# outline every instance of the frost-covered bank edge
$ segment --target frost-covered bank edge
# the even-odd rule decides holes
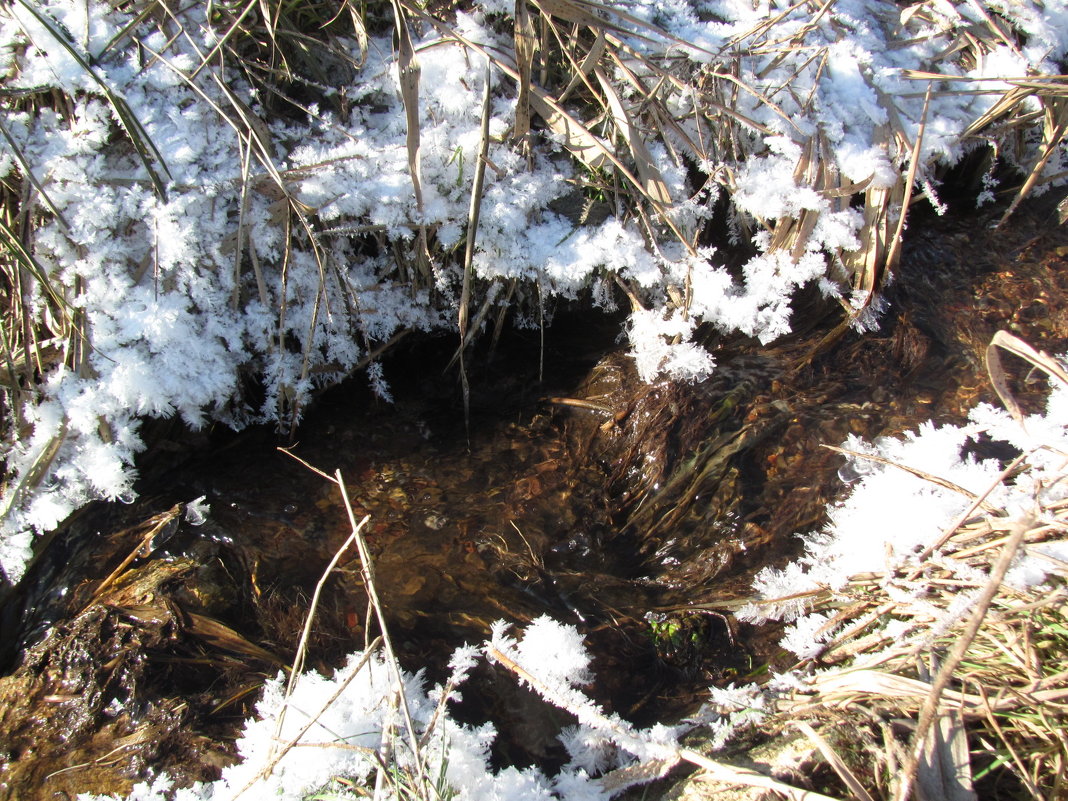
[[[805,555],[783,569],[765,569],[754,582],[759,597],[737,612],[737,618],[757,623],[773,619],[793,621],[781,643],[801,659],[794,690],[766,706],[776,710],[763,724],[777,729],[796,721],[830,724],[824,730],[856,763],[866,764],[864,785],[883,798],[936,797],[975,798],[975,783],[986,774],[1001,772],[998,787],[1018,786],[1035,798],[1056,798],[1068,752],[1061,733],[1066,728],[1068,629],[1068,372],[1064,358],[1054,359],[1001,331],[987,349],[988,368],[1006,409],[980,403],[964,426],[926,424],[902,438],[847,442],[843,479],[853,485],[849,497],[829,509],[830,521],[823,532],[804,536]],[[1031,363],[1048,377],[1051,387],[1043,414],[1024,415],[1000,377],[1001,349]],[[984,441],[1007,444],[1016,458],[977,459],[971,449]],[[907,722],[896,744],[886,728],[892,720]],[[749,687],[752,698],[769,701],[765,690]],[[844,783],[857,778],[839,769]]]
[[[682,760],[697,765],[721,779],[792,794],[804,791],[747,769],[723,763],[679,745],[680,735],[699,726],[710,727],[717,747],[739,726],[761,718],[759,698],[754,708],[723,714],[704,709],[697,719],[675,726],[656,725],[641,730],[593,702],[582,689],[594,679],[589,669],[590,658],[576,629],[544,616],[533,621],[517,641],[502,620],[495,625],[489,642],[456,649],[450,664],[452,672],[446,683],[427,690],[422,676],[404,673],[377,650],[353,653],[331,680],[313,672],[302,674],[287,699],[283,677],[267,682],[257,709],[259,717],[248,721],[237,745],[240,761],[226,768],[218,781],[178,789],[165,773],[135,786],[127,801],[230,801],[267,796],[285,801],[325,798],[347,801],[366,797],[428,799],[507,799],[511,801],[604,801],[625,789],[661,778]],[[537,767],[491,769],[490,748],[497,734],[492,721],[475,727],[454,722],[449,715],[447,704],[459,700],[467,674],[482,658],[504,666],[548,701],[574,715],[578,721],[561,732],[560,739],[570,757],[567,764],[550,776]],[[728,708],[755,703],[751,693],[711,690],[713,700]],[[82,793],[78,801],[112,801],[118,797]],[[810,801],[831,800],[809,792]]]
[[[312,672],[301,676],[287,705],[282,677],[268,683],[257,708],[261,718],[249,722],[237,746],[242,761],[224,770],[221,780],[176,791],[175,801],[220,801],[227,799],[268,797],[296,800],[327,789],[337,798],[358,797],[358,793],[336,780],[351,782],[350,787],[373,787],[383,758],[394,775],[418,786],[419,777],[429,777],[442,798],[499,799],[606,798],[604,790],[592,777],[635,759],[673,764],[674,731],[661,725],[642,732],[615,716],[604,715],[580,690],[591,678],[588,668],[590,659],[577,632],[544,616],[531,623],[517,642],[499,622],[487,644],[458,648],[451,660],[452,674],[444,685],[427,690],[421,675],[402,674],[403,691],[419,748],[415,749],[398,699],[394,668],[378,651],[354,653],[331,681]],[[473,728],[452,721],[446,703],[459,699],[465,677],[479,660],[490,657],[521,667],[531,684],[572,708],[585,710],[585,718],[562,735],[572,761],[553,778],[536,768],[491,770],[489,749],[496,735],[492,722]],[[129,798],[139,801],[166,799],[171,782],[164,775],[137,787]],[[412,798],[437,798],[431,789],[413,785]],[[83,794],[84,801],[105,798]]]
[[[1062,143],[1042,121],[1055,112],[1056,66],[1066,42],[1064,2],[928,2],[903,9],[893,2],[838,0],[820,7],[727,0],[628,3],[613,11],[560,1],[550,11],[498,1],[478,3],[446,20],[429,18],[417,4],[377,5],[379,29],[359,21],[314,51],[315,75],[303,78],[282,34],[217,5],[197,3],[136,18],[137,9],[68,0],[18,0],[0,11],[0,64],[4,86],[0,174],[6,182],[6,276],[5,493],[0,508],[0,567],[9,582],[20,578],[35,539],[93,498],[131,498],[141,417],[179,414],[190,424],[295,423],[313,391],[361,369],[384,398],[390,390],[374,353],[400,331],[455,331],[465,287],[476,328],[510,305],[517,325],[538,325],[555,297],[588,296],[596,307],[631,303],[630,336],[640,373],[697,380],[714,368],[714,357],[692,339],[701,321],[768,341],[789,331],[790,296],[808,281],[841,300],[853,325],[867,325],[893,252],[908,175],[937,204],[932,168],[984,146],[1042,180],[1063,173]],[[471,269],[463,264],[487,60],[492,64],[488,167]],[[707,220],[722,199],[734,237],[757,253],[733,276],[712,247],[698,247]],[[555,72],[533,69],[529,31],[571,29],[578,59]],[[608,195],[614,213],[595,226],[553,210],[571,192]],[[249,379],[265,386],[264,403],[252,408],[239,387]],[[393,49],[393,15],[399,41],[412,40],[412,52]],[[538,52],[558,52],[551,35]],[[299,100],[278,99],[296,85]]]

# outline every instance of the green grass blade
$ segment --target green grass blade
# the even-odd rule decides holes
[[[56,219],[65,233],[69,233],[69,226],[61,213],[48,196],[44,189],[35,176],[24,154],[11,135],[1,116],[0,119],[0,133],[6,141],[14,156],[21,166],[24,174],[40,195],[44,203]]]
[[[0,245],[17,263],[31,274],[38,282],[47,295],[61,308],[73,314],[74,310],[66,300],[52,285],[47,272],[36,260],[32,254],[25,248],[17,234],[13,231],[5,220],[0,219]]]

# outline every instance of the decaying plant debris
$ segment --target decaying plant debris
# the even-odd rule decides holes
[[[233,758],[225,736],[237,703],[283,665],[279,658],[216,619],[187,589],[205,587],[199,575],[207,566],[191,558],[169,560],[157,559],[115,570],[110,580],[76,588],[70,600],[82,610],[49,628],[47,635],[24,651],[15,670],[0,679],[0,727],[4,732],[3,756],[0,760],[0,797],[7,799],[41,797],[58,793],[75,794],[91,788],[124,786],[124,778],[157,764],[181,771],[187,780],[211,778],[220,766]],[[115,533],[116,540],[140,540],[129,561],[165,529],[177,528],[183,510],[176,507],[129,530]],[[214,721],[193,731],[189,720]]]

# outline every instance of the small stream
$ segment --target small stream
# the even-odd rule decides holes
[[[974,216],[929,223],[916,216],[882,331],[864,336],[849,334],[824,353],[812,354],[836,319],[834,307],[811,296],[799,304],[795,329],[809,332],[766,347],[708,332],[720,369],[701,386],[641,385],[616,338],[620,321],[559,309],[546,332],[513,331],[491,355],[484,348],[468,358],[472,388],[470,425],[465,426],[457,373],[444,370],[456,343],[406,340],[383,361],[396,401],[392,406],[373,398],[359,379],[324,394],[301,427],[289,453],[328,473],[341,471],[357,516],[370,515],[366,536],[375,561],[376,585],[406,667],[438,677],[456,644],[481,641],[498,618],[521,625],[544,613],[581,628],[595,656],[596,699],[637,724],[671,719],[692,710],[708,684],[755,680],[790,661],[775,647],[775,630],[738,625],[729,615],[730,603],[746,596],[753,572],[796,555],[796,533],[820,527],[826,503],[842,491],[841,456],[819,445],[900,432],[924,420],[957,421],[977,400],[995,400],[983,374],[982,352],[994,331],[1003,327],[1052,353],[1068,351],[1068,237],[1047,206],[1032,208],[1005,231],[991,232]],[[97,504],[79,514],[54,537],[3,612],[4,676],[0,683],[0,800],[72,797],[78,792],[124,792],[149,771],[167,770],[182,782],[216,777],[264,679],[292,660],[316,580],[351,530],[337,489],[279,448],[288,444],[268,429],[193,434],[168,421],[149,426],[154,447],[144,465],[140,501],[130,506]],[[497,722],[499,763],[551,765],[562,756],[554,738],[565,716],[483,668],[467,689],[458,719]],[[307,665],[327,672],[374,636],[358,565],[344,560],[319,604]],[[205,523],[189,519],[188,504],[202,495],[211,509]]]

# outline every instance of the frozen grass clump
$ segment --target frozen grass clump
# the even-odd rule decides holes
[[[1068,751],[1060,734],[1066,724],[1060,701],[1068,692],[1062,667],[1068,644],[1064,612],[1068,569],[1068,473],[1068,374],[1061,363],[1002,332],[995,336],[986,359],[1005,411],[983,403],[972,410],[967,426],[925,426],[903,438],[848,442],[843,477],[854,484],[848,497],[830,509],[830,521],[823,532],[805,537],[805,555],[783,569],[763,569],[754,583],[759,596],[737,613],[740,619],[759,622],[775,619],[790,621],[780,644],[801,659],[794,671],[795,690],[770,702],[764,726],[774,728],[816,720],[825,727],[825,736],[857,744],[872,767],[867,785],[881,798],[907,799],[913,786],[939,781],[939,765],[955,764],[951,792],[974,794],[973,783],[989,772],[1025,787],[1034,798],[1057,798]],[[1047,374],[1053,385],[1043,414],[1024,415],[1007,388],[997,349],[1008,350]],[[981,436],[1012,445],[1019,455],[1006,464],[962,456],[962,449]],[[892,742],[874,721],[909,720],[907,742]],[[859,779],[834,765],[847,785]]]
[[[899,438],[887,437],[870,444],[852,437],[844,445],[848,460],[840,473],[852,484],[848,496],[828,509],[829,522],[823,531],[804,535],[805,552],[799,559],[783,568],[764,568],[753,584],[763,602],[739,611],[740,619],[759,622],[773,618],[795,620],[806,615],[814,595],[843,591],[858,577],[921,569],[926,559],[946,556],[946,533],[961,523],[960,516],[997,509],[1004,518],[1000,525],[1042,509],[1057,508],[1068,494],[1063,478],[1068,442],[1068,417],[1064,413],[1068,387],[1057,384],[1049,395],[1046,412],[1015,420],[1008,412],[983,403],[970,412],[971,423],[965,426],[925,424]],[[1055,535],[1024,548],[1008,577],[1012,585],[1026,589],[1060,573],[1056,560],[1068,555],[1068,542]],[[1010,444],[1026,457],[1026,469],[1004,482],[1003,465],[994,459],[978,460],[962,452],[982,435]],[[789,649],[806,659],[822,650],[816,642],[802,638],[802,630],[828,637],[831,632],[826,615],[812,613],[809,622],[795,624],[788,638]],[[968,582],[982,576],[970,561],[947,558],[939,564]]]

